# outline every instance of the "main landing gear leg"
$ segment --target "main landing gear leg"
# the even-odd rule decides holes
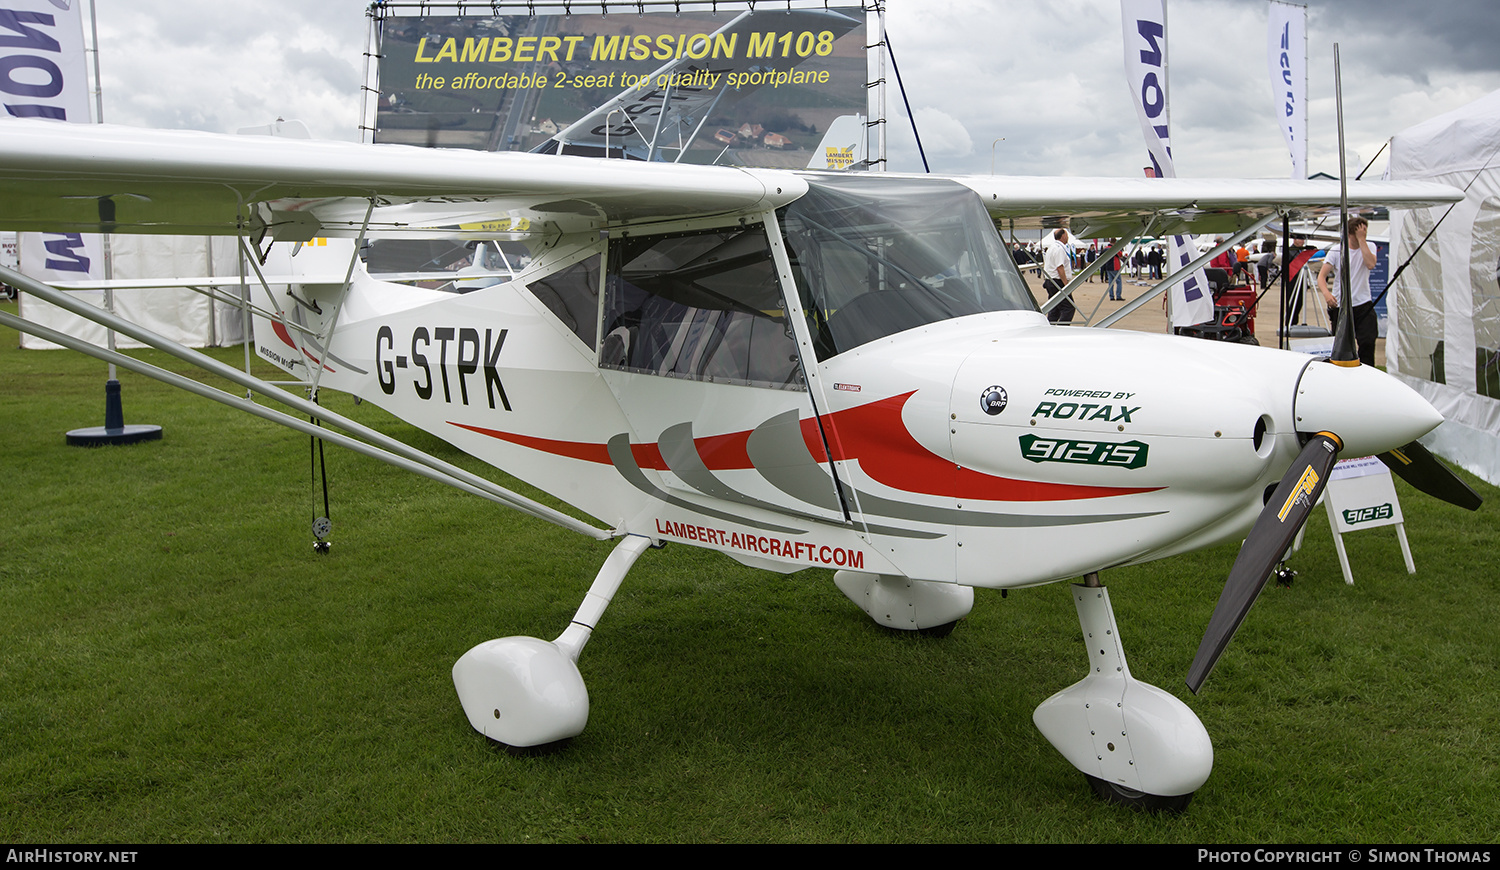
[[[1145,810],[1179,812],[1186,807],[1194,791],[1205,782],[1212,768],[1213,750],[1206,730],[1192,711],[1180,700],[1159,688],[1131,678],[1107,591],[1098,581],[1097,574],[1089,574],[1084,584],[1071,587],[1089,655],[1090,674],[1042,703],[1033,714],[1034,724],[1064,757],[1086,775],[1096,794],[1105,800]]]
[[[471,649],[454,664],[453,679],[462,705],[472,727],[489,738],[510,748],[538,748],[564,741],[580,734],[588,721],[589,696],[576,663],[593,630],[633,563],[650,545],[650,538],[630,534],[622,539],[605,562],[568,628],[553,642],[521,636],[490,640]]]

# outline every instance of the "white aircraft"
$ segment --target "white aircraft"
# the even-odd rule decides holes
[[[1101,572],[1249,535],[1187,677],[1196,693],[1309,512],[1337,455],[1382,454],[1419,487],[1472,507],[1478,500],[1414,441],[1442,418],[1411,390],[1377,370],[1256,347],[1047,324],[995,230],[997,218],[1030,224],[1068,214],[1078,235],[1122,237],[1195,231],[1246,237],[1280,213],[1322,211],[1338,203],[1338,184],[1272,181],[945,177],[771,171],[509,153],[482,153],[9,121],[0,143],[0,229],[231,234],[247,241],[446,236],[523,243],[530,255],[502,283],[458,295],[372,280],[349,243],[300,246],[312,282],[259,297],[256,351],[318,389],[339,389],[376,404],[597,518],[595,527],[533,502],[204,357],[204,367],[349,433],[348,437],[221,392],[213,397],[595,537],[618,540],[570,625],[553,641],[513,636],[479,644],[458,659],[452,676],[472,727],[509,747],[542,747],[581,733],[589,710],[577,659],[626,572],[651,545],[675,540],[776,572],[831,567],[838,587],[881,626],[943,634],[971,609],[974,587],[1013,588],[1070,580],[1093,668],[1036,709],[1036,726],[1108,801],[1180,810],[1213,766],[1210,738],[1186,703],[1131,677]],[[1458,200],[1447,186],[1393,182],[1351,185],[1351,203],[1414,207]],[[188,359],[198,355],[3,269],[0,279]],[[205,386],[75,342],[69,345],[207,395]],[[0,321],[63,344],[68,338],[5,315]]]

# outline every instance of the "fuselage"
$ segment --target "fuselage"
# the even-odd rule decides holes
[[[844,181],[753,223],[554,240],[514,280],[461,295],[413,291],[359,277],[340,318],[320,382],[371,401],[624,532],[717,549],[744,562],[783,571],[817,566],[991,587],[1029,586],[1192,549],[1245,533],[1300,448],[1300,433],[1344,428],[1363,451],[1385,450],[1414,439],[1441,419],[1409,390],[1376,371],[1350,377],[1304,355],[1162,335],[1051,326],[1039,312],[997,237],[970,192],[902,180],[892,194],[865,195]]]

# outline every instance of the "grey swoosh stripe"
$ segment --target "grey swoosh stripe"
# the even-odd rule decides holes
[[[786,527],[754,520],[692,503],[672,495],[657,487],[648,480],[634,459],[630,446],[629,434],[620,433],[610,439],[607,444],[608,453],[615,468],[630,483],[638,489],[664,502],[705,515],[758,528],[790,534],[803,534],[807,530]]]
[[[747,451],[757,470],[777,488],[800,500],[832,510],[839,510],[831,477],[806,449],[796,411],[789,411],[774,417],[757,427],[748,438]],[[1164,512],[1075,516],[1044,516],[988,513],[917,505],[885,498],[854,489],[863,517],[883,517],[954,526],[987,527],[1041,527],[1134,519],[1158,515]],[[919,534],[907,529],[867,525],[872,533],[906,537],[939,537],[935,534]]]
[[[690,422],[684,422],[666,429],[658,439],[658,446],[670,469],[689,485],[709,496],[759,508],[814,523],[845,528],[841,521],[808,514],[758,499],[733,489],[716,477],[703,461],[694,444]],[[807,470],[802,476],[809,483],[815,484],[820,475],[827,489],[821,490],[834,500],[835,506],[828,509],[838,510],[832,491],[833,481],[812,459],[801,439],[800,430],[796,430],[796,447],[806,459]],[[875,526],[869,530],[893,536],[928,539],[943,537],[944,533]],[[825,506],[798,493],[787,493],[800,500],[819,506]],[[789,415],[796,421],[797,412],[791,411],[767,422],[774,423]],[[795,455],[788,446],[777,444],[775,449],[788,451],[777,456]],[[746,445],[754,464],[755,450]],[[804,487],[815,494],[818,486]],[[753,432],[749,439],[754,442],[757,436]],[[765,476],[759,465],[755,467]]]

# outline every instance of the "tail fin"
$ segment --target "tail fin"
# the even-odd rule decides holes
[[[814,150],[814,155],[807,165],[807,169],[848,170],[859,170],[867,167],[867,132],[864,115],[841,115],[831,123],[822,140]]]

